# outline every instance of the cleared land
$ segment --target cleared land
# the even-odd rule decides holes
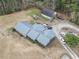
[[[27,16],[29,11],[20,11],[22,12],[18,12],[16,13],[3,16],[0,16],[0,59],[51,59],[49,58],[54,59],[59,59],[62,54],[66,53],[65,49],[64,49],[58,41],[56,38],[54,41],[50,42],[52,43],[46,48],[43,48],[37,44],[32,42],[28,39],[20,36],[18,33],[14,32],[12,32],[10,28],[15,26],[16,23],[20,21],[24,21],[22,20],[26,21],[30,21],[33,19],[29,16]],[[42,20],[36,20],[39,22],[44,23],[42,22],[50,24],[50,22]]]

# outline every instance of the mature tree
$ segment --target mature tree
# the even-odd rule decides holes
[[[56,3],[56,9],[64,12],[69,12],[67,13],[71,12],[78,11],[78,6],[79,8],[77,0],[58,0],[56,1],[57,5]]]
[[[71,21],[76,22],[74,23],[79,24],[79,0],[57,0],[56,3],[56,10],[59,11],[63,12],[68,16],[69,16]]]
[[[55,5],[56,1],[57,0],[44,0],[44,1],[46,5],[46,7],[48,7],[50,9],[54,10],[56,7],[56,3]]]

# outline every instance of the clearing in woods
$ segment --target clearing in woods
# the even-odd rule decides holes
[[[62,54],[67,53],[66,51],[61,45],[57,39],[56,39],[53,41],[51,43],[47,48],[43,48],[41,47],[37,44],[33,43],[26,38],[22,37],[18,34],[15,32],[11,32],[10,28],[15,26],[16,23],[20,21],[24,21],[22,20],[27,21],[31,21],[32,19],[29,15],[28,17],[28,12],[31,12],[29,10],[27,11],[22,11],[7,15],[1,16],[0,17],[0,59],[50,59],[48,58],[55,59],[59,59]],[[41,22],[43,22],[42,20]]]

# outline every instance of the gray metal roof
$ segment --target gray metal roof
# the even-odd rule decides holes
[[[37,39],[38,42],[44,46],[48,46],[47,45],[49,42],[50,41],[49,38],[44,35],[40,34],[42,35],[39,35],[39,37]]]
[[[25,37],[27,36],[33,40],[33,41],[37,40],[38,42],[44,46],[47,46],[51,40],[52,39],[55,37],[55,34],[52,29],[47,29],[47,27],[41,24],[36,24],[36,23],[33,25],[30,24],[26,22],[19,22],[21,23],[17,23],[15,27],[16,31],[18,32]]]
[[[44,8],[41,13],[44,13],[42,14],[46,15],[50,17],[53,17],[54,11],[52,11],[48,9]]]
[[[54,34],[53,30],[48,30],[44,31],[44,34],[40,34],[38,38],[37,39],[38,42],[44,46],[47,46],[51,40],[55,37],[55,32]]]
[[[44,25],[35,23],[32,27],[32,29],[36,30],[38,32],[42,32],[47,29],[46,28]]]
[[[48,37],[49,39],[53,39],[51,38],[55,37],[55,32],[54,34],[53,29],[51,30],[49,29],[44,31],[44,35]]]
[[[30,30],[31,26],[26,22],[27,23],[23,22],[19,22],[21,23],[17,23],[15,27],[16,31],[18,32],[25,37],[26,37],[27,34]]]
[[[40,33],[32,29],[31,29],[27,35],[29,37],[33,40],[33,41],[37,39]]]

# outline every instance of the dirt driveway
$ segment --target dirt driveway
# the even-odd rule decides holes
[[[51,41],[51,43],[47,48],[43,48],[38,45],[34,43],[33,43],[26,38],[20,36],[18,33],[14,32],[10,32],[9,29],[10,28],[14,26],[15,26],[15,25],[17,22],[25,20],[26,21],[30,21],[33,19],[31,18],[28,16],[27,17],[27,12],[25,11],[20,11],[22,12],[18,12],[13,14],[2,16],[0,16],[0,59],[59,59],[62,54],[66,53],[66,51],[61,45],[56,38],[52,43]]]

